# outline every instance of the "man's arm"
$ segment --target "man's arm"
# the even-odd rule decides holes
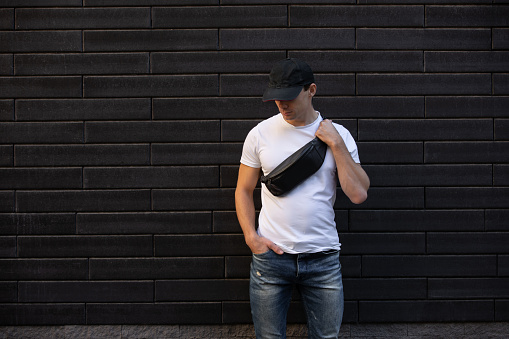
[[[281,249],[267,238],[261,237],[257,234],[255,224],[255,210],[253,193],[260,176],[260,168],[254,168],[241,164],[239,169],[239,173],[237,185],[235,193],[235,199],[237,216],[241,227],[243,231],[246,243],[250,248],[253,253],[258,254],[263,253],[270,249],[279,254],[284,253]]]
[[[369,178],[361,166],[353,160],[343,140],[330,120],[324,120],[321,123],[316,133],[316,135],[330,147],[333,153],[336,164],[339,182],[343,191],[353,203],[358,204],[364,202],[367,198],[367,194],[370,184]]]

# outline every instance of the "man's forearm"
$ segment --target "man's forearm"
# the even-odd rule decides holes
[[[252,237],[256,235],[255,216],[255,209],[253,196],[241,190],[236,190],[235,194],[236,210],[238,220],[241,227],[247,244],[249,245],[249,241]]]

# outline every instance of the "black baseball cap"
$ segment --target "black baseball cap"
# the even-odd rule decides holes
[[[269,76],[269,83],[263,95],[263,101],[282,100],[293,100],[298,96],[304,86],[309,84],[314,83],[314,78],[313,73],[310,67],[306,62],[293,58],[290,58],[280,61],[275,64],[272,69]]]

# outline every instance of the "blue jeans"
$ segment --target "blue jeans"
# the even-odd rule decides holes
[[[308,327],[308,337],[313,339],[338,338],[344,307],[344,301],[341,268],[338,251],[333,251],[328,253],[322,252],[310,254],[287,254],[279,255],[270,250],[261,254],[253,254],[250,275],[250,296],[251,310],[257,339],[286,338],[286,328],[287,314],[294,285],[298,288],[307,317]]]

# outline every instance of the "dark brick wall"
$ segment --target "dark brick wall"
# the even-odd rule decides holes
[[[242,143],[251,126],[277,112],[273,104],[263,104],[260,100],[272,63],[288,56],[306,59],[315,71],[318,87],[315,108],[348,128],[359,144],[361,160],[372,181],[368,200],[360,206],[352,205],[340,191],[335,208],[341,239],[346,303],[345,322],[509,322],[509,1],[500,0],[357,0],[317,1],[231,0],[0,0],[0,325],[201,324],[249,323],[248,282],[249,254],[235,216],[233,196]],[[304,321],[297,294],[289,316],[291,323]]]

